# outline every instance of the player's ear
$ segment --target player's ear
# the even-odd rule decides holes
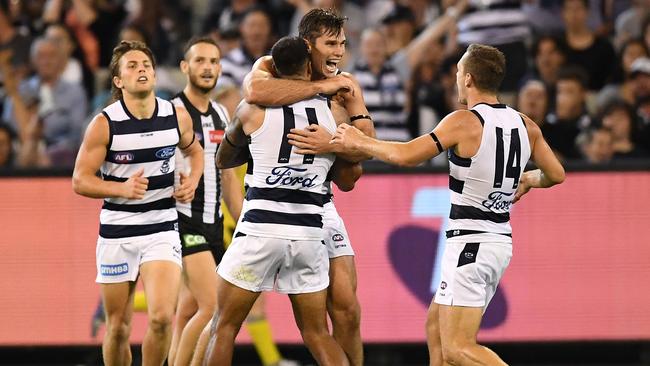
[[[112,81],[116,88],[121,89],[122,89],[123,86],[121,78],[117,76],[114,76],[112,80]]]
[[[180,68],[183,74],[187,74],[189,66],[186,60],[184,58],[180,63]]]

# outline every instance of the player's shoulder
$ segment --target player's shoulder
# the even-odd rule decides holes
[[[541,129],[537,123],[536,123],[529,117],[523,113],[522,113],[518,111],[516,112],[520,115],[525,127],[526,127],[529,136],[534,137],[538,136],[542,134]]]
[[[475,113],[470,110],[463,109],[454,111],[445,116],[441,122],[452,125],[457,127],[461,127],[465,128],[471,126],[476,126],[481,124],[481,120]]]

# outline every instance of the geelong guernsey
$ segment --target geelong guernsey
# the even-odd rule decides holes
[[[147,191],[142,199],[106,198],[100,214],[100,230],[99,235],[103,238],[121,238],[145,235],[177,229],[177,216],[175,202],[172,196],[174,187],[175,150],[180,138],[180,132],[174,106],[168,101],[156,97],[156,106],[152,118],[138,120],[128,111],[122,99],[105,108],[102,112],[108,120],[110,134],[106,157],[100,169],[103,179],[107,181],[123,182],[140,169],[144,169],[143,176],[149,179]]]
[[[328,199],[328,189],[324,184],[335,158],[334,154],[318,155],[300,155],[293,152],[293,146],[288,143],[287,135],[292,128],[303,129],[310,124],[319,124],[333,134],[336,129],[336,124],[329,108],[327,98],[318,96],[291,105],[275,108],[266,108],[264,121],[261,127],[250,135],[249,148],[252,160],[246,178],[247,192],[240,221],[237,226],[237,232],[264,237],[270,237],[297,240],[323,240],[322,224],[323,206]]]
[[[462,158],[455,155],[453,149],[448,150],[450,167],[449,184],[451,196],[451,208],[447,236],[449,241],[505,242],[510,244],[512,231],[509,221],[511,204],[519,182],[520,177],[531,155],[529,140],[524,122],[520,114],[513,109],[502,104],[487,105],[483,103],[475,106],[471,110],[479,119],[484,127],[480,146],[476,155],[470,158]]]

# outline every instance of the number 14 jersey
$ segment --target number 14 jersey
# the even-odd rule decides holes
[[[290,105],[265,109],[265,118],[260,128],[249,136],[249,147],[251,158],[245,180],[247,188],[243,209],[237,228],[237,232],[263,237],[269,237],[296,240],[322,240],[323,236],[322,224],[323,206],[328,199],[328,191],[324,183],[335,158],[334,154],[316,155],[300,155],[294,152],[294,147],[289,144],[287,136],[292,128],[303,129],[310,124],[319,124],[331,134],[335,133],[336,123],[330,110],[327,99],[319,96]]]
[[[479,103],[470,110],[480,119],[483,129],[480,146],[476,154],[470,158],[458,157],[450,147],[448,152],[450,172],[449,183],[451,198],[451,205],[449,225],[446,233],[449,241],[503,242],[512,243],[512,230],[509,221],[511,204],[518,186],[520,177],[531,155],[530,145],[524,121],[517,111],[503,104],[491,104]]]

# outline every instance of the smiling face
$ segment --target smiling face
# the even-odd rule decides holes
[[[337,35],[327,32],[315,39],[311,46],[311,61],[312,71],[315,79],[327,78],[336,76],[338,69],[338,64],[340,63],[345,52],[346,42],[345,34],[343,30]]]
[[[181,63],[181,69],[184,74],[188,76],[190,85],[194,88],[205,94],[209,93],[215,86],[219,75],[221,71],[220,56],[219,50],[215,45],[202,42],[193,45],[186,54],[185,59]]]
[[[152,93],[155,85],[155,72],[152,61],[144,52],[137,50],[132,50],[127,52],[120,58],[119,65],[119,72],[118,76],[113,77],[113,82],[117,88],[121,89],[123,93],[127,93],[142,99]]]

